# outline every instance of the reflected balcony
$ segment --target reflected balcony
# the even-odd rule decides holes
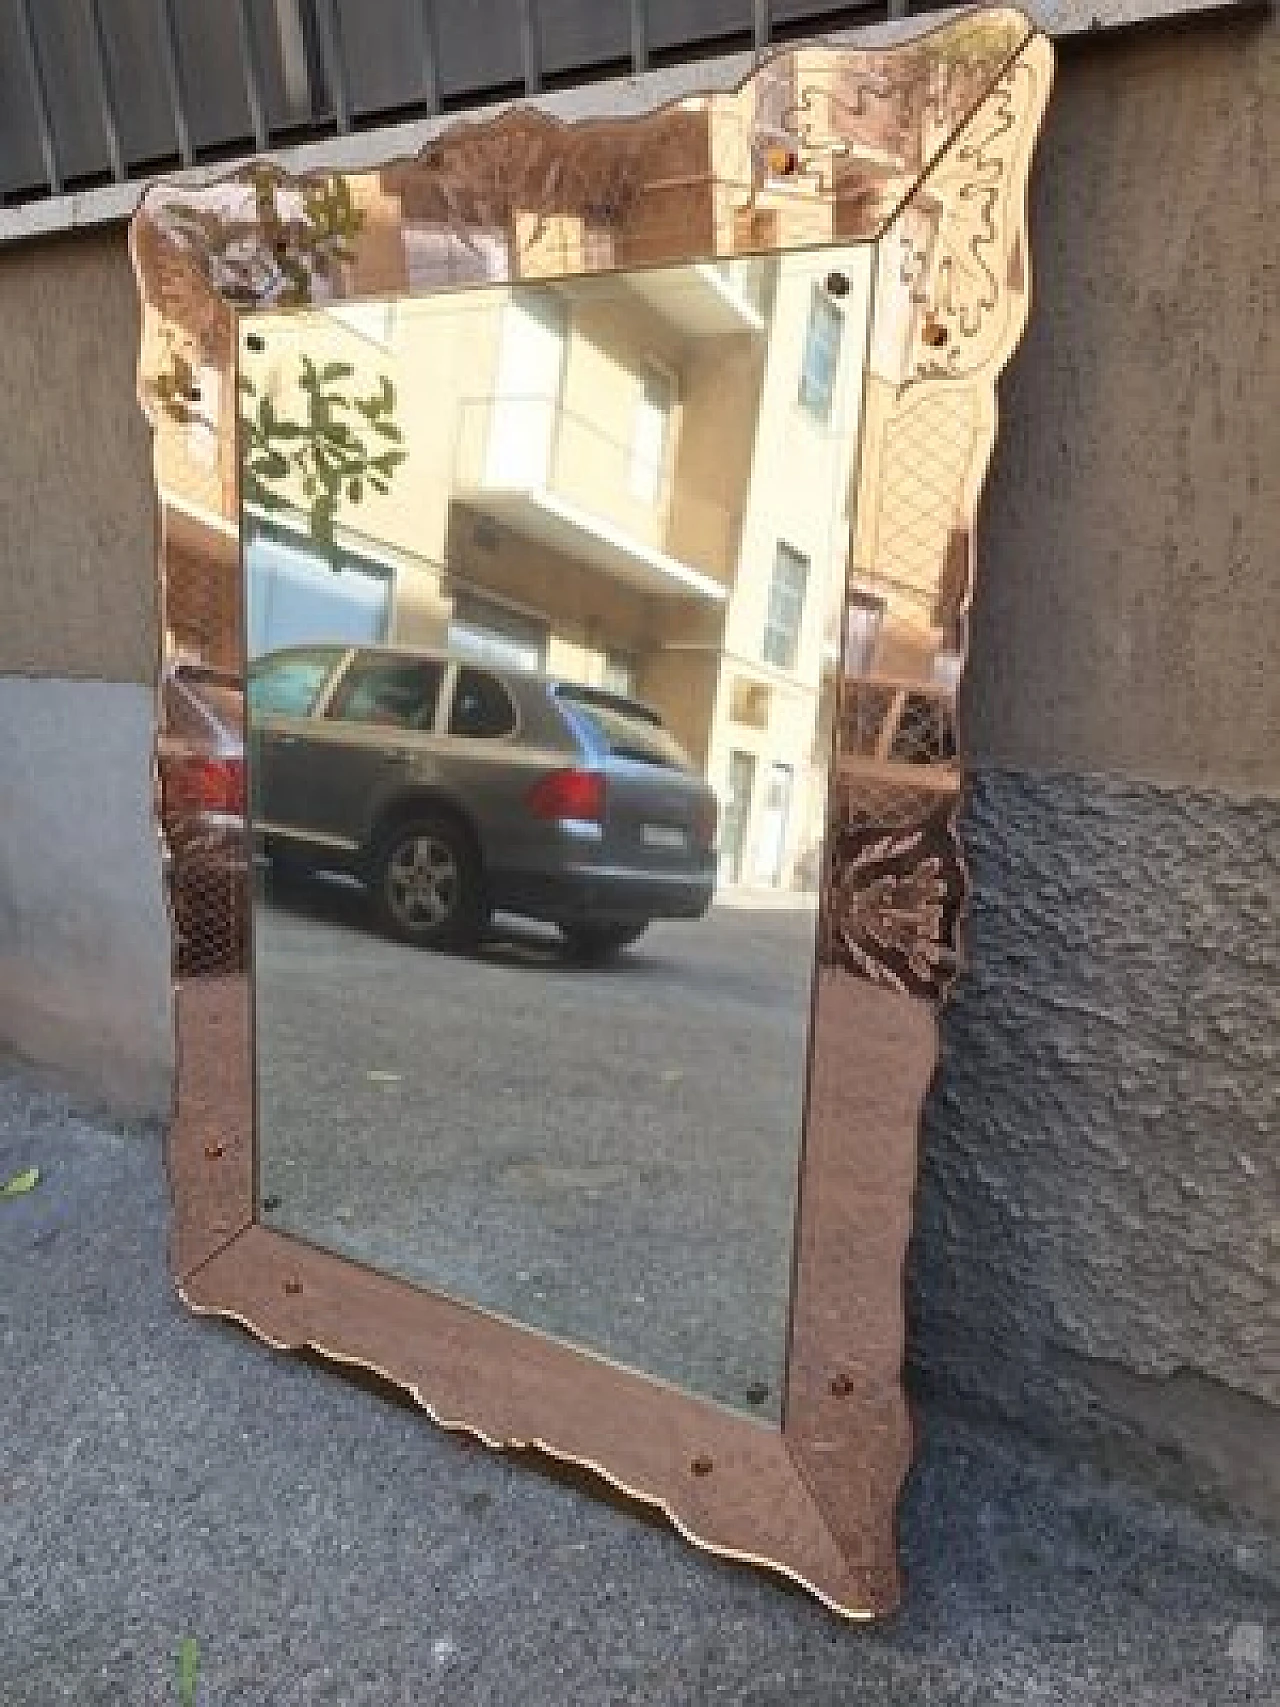
[[[777,262],[770,258],[728,259],[672,269],[637,270],[627,275],[627,287],[684,337],[699,339],[764,334],[771,309]]]
[[[464,401],[460,410],[452,492],[454,500],[512,533],[590,567],[645,595],[720,605],[726,600],[734,571],[741,518],[678,480],[594,424],[545,397],[490,397]]]
[[[914,679],[846,675],[837,710],[838,754],[835,793],[841,822],[853,827],[903,828],[918,825],[955,808],[960,786],[955,690],[949,683]]]

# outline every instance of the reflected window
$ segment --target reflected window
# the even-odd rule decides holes
[[[455,598],[449,629],[449,646],[452,653],[480,661],[538,671],[545,663],[548,635],[547,624],[497,604],[460,593]]]
[[[251,714],[304,717],[310,714],[342,653],[338,648],[327,648],[294,652],[261,659],[251,664],[247,684],[247,698]]]
[[[626,654],[612,652],[606,655],[602,677],[602,684],[608,692],[624,696],[629,696],[635,693],[636,671],[634,660]]]
[[[245,547],[248,612],[248,651],[251,658],[309,645],[320,639],[352,645],[379,644],[387,634],[391,613],[392,577],[385,565],[353,561],[344,553],[340,564],[311,547],[303,538],[267,529],[256,520]]]
[[[805,341],[798,401],[818,419],[825,422],[830,418],[839,361],[844,321],[842,312],[827,292],[818,286],[812,295]]]
[[[656,501],[660,493],[666,460],[671,418],[675,402],[675,379],[668,370],[651,363],[642,372],[633,434],[630,476],[632,494],[649,502]]]
[[[885,739],[891,736],[898,700],[897,690],[892,684],[859,682],[850,683],[843,711],[842,728],[842,742],[847,751],[870,757],[880,757]]]
[[[884,620],[886,606],[884,599],[854,590],[849,597],[846,619],[846,637],[845,670],[848,675],[865,675],[871,668]]]
[[[599,691],[571,684],[559,684],[555,690],[557,701],[568,709],[573,720],[587,731],[592,745],[613,757],[639,763],[686,770],[692,767],[689,756],[651,708]]]
[[[459,670],[450,713],[449,734],[470,738],[498,738],[512,733],[516,726],[515,712],[505,688],[496,678],[485,672],[469,667]]]
[[[497,488],[538,489],[547,484],[563,385],[569,322],[567,304],[552,292],[540,292],[509,299],[503,308],[496,377],[486,453],[485,484]]]
[[[347,673],[334,698],[329,715],[335,720],[419,731],[432,729],[445,668],[439,661],[386,658],[367,658],[356,661]]]
[[[777,547],[769,595],[768,612],[761,654],[765,661],[783,669],[793,669],[797,659],[809,570],[809,558],[780,540]]]

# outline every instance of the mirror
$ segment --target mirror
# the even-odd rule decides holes
[[[995,385],[1029,310],[1025,182],[1053,70],[1048,44],[1018,12],[992,8],[858,50],[803,43],[761,59],[736,88],[686,95],[648,113],[565,125],[536,107],[453,125],[416,156],[361,173],[294,177],[258,161],[217,183],[156,185],[130,227],[143,305],[139,393],[154,430],[164,648],[158,695],[156,810],[174,927],[177,1100],[169,1144],[173,1272],[189,1306],[394,1381],[440,1422],[496,1447],[534,1447],[661,1511],[700,1549],[786,1575],[846,1618],[889,1612],[901,1595],[894,1517],[913,1437],[903,1386],[903,1286],[922,1104],[937,1060],[937,1010],[957,972],[965,876],[954,822],[960,783],[954,702],[966,651],[976,506],[995,431]]]
[[[242,490],[251,815],[260,869],[253,910],[260,1206],[266,1224],[759,1416],[780,1416],[817,912],[872,272],[864,246],[395,299],[241,322]]]

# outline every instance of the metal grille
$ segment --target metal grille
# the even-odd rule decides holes
[[[852,678],[846,682],[841,712],[841,744],[843,752],[897,764],[933,765],[950,763],[956,759],[954,695],[946,688],[914,683]]]
[[[177,167],[232,159],[271,148],[599,78],[875,21],[905,12],[905,0],[841,6],[818,0],[0,0],[0,206],[147,176]]]
[[[839,821],[851,828],[902,828],[928,821],[953,807],[960,781],[955,724],[955,697],[949,689],[924,683],[848,678],[843,685],[839,715],[840,764],[836,792]]]

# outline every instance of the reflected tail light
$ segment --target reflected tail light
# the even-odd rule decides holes
[[[605,778],[599,773],[575,769],[564,769],[546,775],[530,789],[525,802],[534,817],[551,822],[578,822],[602,824],[604,819],[606,794]]]
[[[214,813],[243,817],[245,810],[245,774],[243,758],[221,758],[199,757],[181,762],[174,767],[169,802],[171,810],[181,813]]]

